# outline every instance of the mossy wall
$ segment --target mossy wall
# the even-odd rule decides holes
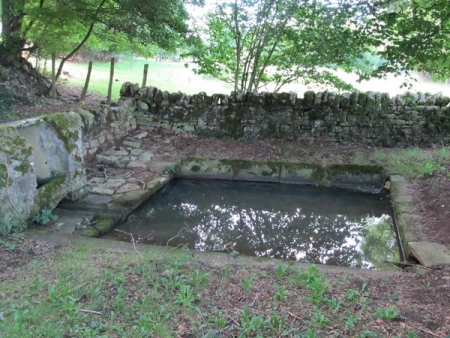
[[[418,93],[392,97],[387,94],[373,92],[361,93],[306,92],[303,98],[294,93],[265,93],[253,94],[231,93],[231,95],[216,94],[211,96],[201,93],[194,95],[164,92],[154,87],[139,88],[129,83],[124,83],[121,92],[123,99],[132,97],[136,99],[136,115],[138,125],[172,129],[182,133],[208,134],[222,137],[249,138],[318,139],[324,140],[357,142],[370,145],[393,146],[424,145],[450,142],[450,98],[439,95],[430,95]]]
[[[0,125],[0,215],[1,219],[16,218],[21,218],[25,219],[45,208],[54,208],[64,198],[75,199],[85,193],[86,180],[83,153],[82,135],[83,121],[79,114],[72,112],[57,113],[36,118]]]

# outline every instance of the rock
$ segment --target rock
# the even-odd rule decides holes
[[[130,168],[147,168],[147,166],[144,162],[137,160],[133,161],[132,161],[128,163],[127,167]]]
[[[118,194],[124,193],[136,190],[142,190],[142,186],[134,183],[130,183],[126,184],[115,192]]]
[[[91,192],[95,194],[106,195],[112,195],[114,194],[114,190],[100,187],[93,187]]]
[[[125,141],[124,140],[123,145],[128,146],[132,148],[141,148],[141,143],[137,142],[129,141]]]

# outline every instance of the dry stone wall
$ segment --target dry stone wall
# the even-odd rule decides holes
[[[136,106],[136,101],[132,98],[120,100],[116,106],[106,107],[97,111],[85,112],[87,111],[79,111],[84,123],[83,136],[83,142],[84,156],[87,157],[94,155],[101,150],[111,145],[116,141],[126,136],[132,130],[136,129],[136,118],[134,117],[134,113]]]
[[[121,90],[122,99],[135,98],[137,125],[172,129],[178,132],[192,133],[235,138],[264,138],[313,139],[361,143],[370,145],[391,146],[426,145],[437,143],[448,143],[450,139],[450,98],[439,95],[429,95],[419,93],[393,97],[377,92],[360,93],[306,92],[303,97],[298,97],[296,93],[273,93],[245,94],[233,92],[229,95],[216,94],[211,96],[201,93],[194,95],[162,91],[154,87],[139,88],[131,83],[124,83]]]

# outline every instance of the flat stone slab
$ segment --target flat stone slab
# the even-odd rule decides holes
[[[409,242],[408,244],[413,254],[418,260],[422,265],[429,267],[446,266],[450,266],[450,250],[445,246],[440,244],[428,242]]]

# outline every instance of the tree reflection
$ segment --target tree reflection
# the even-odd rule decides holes
[[[137,214],[135,220],[127,222],[120,227],[123,231],[131,232],[142,241],[158,244],[165,244],[167,240],[177,235],[182,227],[188,227],[180,236],[171,240],[170,245],[186,244],[193,249],[203,251],[227,251],[236,250],[242,254],[345,266],[377,268],[382,260],[391,259],[383,253],[395,251],[396,244],[395,235],[390,234],[374,220],[390,218],[381,214],[389,212],[387,200],[376,207],[378,196],[333,189],[329,190],[313,187],[285,187],[271,184],[231,184],[227,182],[198,182],[189,180],[180,182],[170,191],[140,210]]]

